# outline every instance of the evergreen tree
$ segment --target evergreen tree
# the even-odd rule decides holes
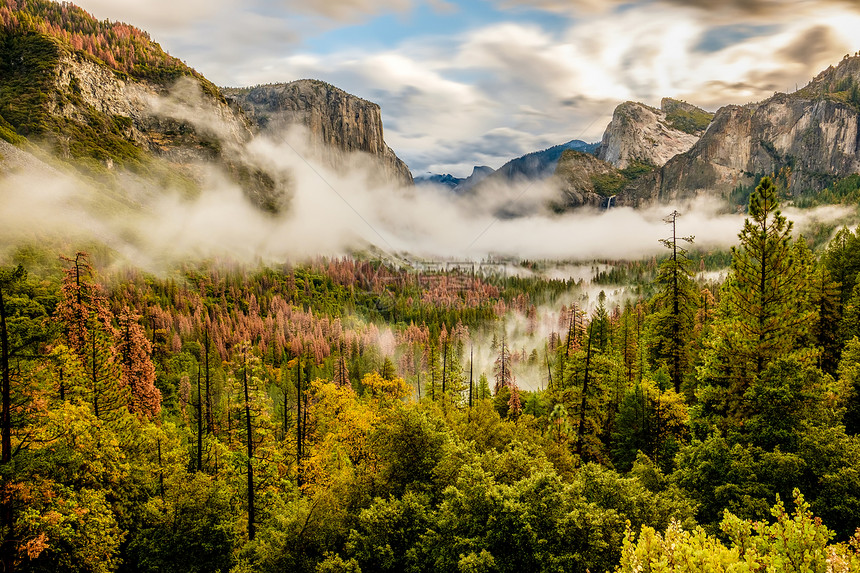
[[[713,335],[706,343],[699,375],[707,387],[700,395],[700,417],[713,423],[733,425],[749,417],[751,406],[744,397],[748,389],[772,361],[802,350],[800,358],[807,362],[814,357],[815,351],[807,348],[811,342],[810,328],[815,319],[809,276],[812,271],[808,253],[802,244],[798,247],[791,240],[792,225],[779,211],[775,187],[766,176],[750,197],[749,215],[740,234],[740,248],[733,248],[732,272],[724,284]]]
[[[799,264],[791,239],[792,224],[779,211],[776,189],[768,176],[764,177],[750,198],[749,215],[739,236],[741,244],[740,248],[733,248],[732,275],[729,281],[728,298],[731,310],[738,316],[737,324],[741,334],[741,342],[737,350],[754,375],[759,375],[771,360],[794,349],[797,341],[804,338],[808,330],[811,311],[807,300],[802,299],[806,289],[806,266]]]
[[[501,339],[498,345],[498,355],[494,364],[494,375],[495,379],[494,394],[497,394],[501,388],[512,388],[514,379],[511,361],[511,355],[506,336],[506,332],[503,330]]]
[[[672,254],[662,263],[658,271],[656,282],[661,289],[655,301],[659,309],[655,316],[655,352],[658,362],[667,367],[676,393],[680,393],[682,381],[689,368],[689,349],[697,296],[686,248],[680,246],[681,241],[692,245],[693,237],[679,237],[677,233],[677,219],[681,214],[674,210],[665,221],[672,226],[671,237],[659,240]]]

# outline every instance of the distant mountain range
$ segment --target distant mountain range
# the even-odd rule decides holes
[[[416,185],[427,185],[429,184],[447,187],[457,193],[462,193],[470,189],[490,175],[494,173],[495,170],[487,166],[475,166],[471,174],[465,178],[459,178],[449,174],[438,174],[428,173],[414,177],[414,181]]]
[[[464,193],[486,179],[511,182],[522,180],[535,180],[548,178],[554,174],[560,158],[565,151],[570,150],[591,154],[596,154],[600,144],[596,143],[589,143],[579,140],[573,140],[568,142],[539,151],[532,152],[522,156],[512,159],[496,170],[486,166],[476,166],[470,176],[466,178],[458,178],[448,174],[436,174],[428,173],[415,177],[415,184],[434,184],[448,187],[458,194]]]

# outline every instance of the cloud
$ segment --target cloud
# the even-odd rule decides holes
[[[281,4],[291,12],[316,14],[320,16],[338,21],[355,22],[385,12],[405,12],[414,6],[414,0],[330,0],[311,2],[304,0],[281,0]],[[439,3],[440,8],[448,3]]]
[[[505,9],[520,8],[524,6],[562,13],[572,13],[580,15],[599,14],[625,9],[650,6],[657,4],[683,9],[692,8],[700,11],[712,18],[732,18],[765,19],[783,16],[795,16],[799,13],[829,7],[835,7],[841,9],[850,9],[860,12],[860,3],[856,0],[726,0],[719,1],[707,0],[529,0],[496,0],[497,5]]]
[[[76,4],[89,12],[100,20],[122,21],[146,30],[171,31],[183,30],[201,20],[208,20],[229,6],[230,0],[183,0],[179,2],[172,0],[150,0],[146,2],[135,0],[76,0]]]
[[[599,141],[616,105],[630,99],[656,106],[665,95],[682,99],[712,110],[727,104],[743,104],[763,99],[778,91],[792,91],[857,47],[856,31],[860,26],[857,1],[762,0],[717,2],[669,0],[645,1],[548,0],[524,3],[512,0],[495,4],[512,10],[493,13],[493,24],[452,14],[452,31],[422,29],[419,23],[410,23],[416,33],[386,39],[372,35],[380,30],[369,25],[365,39],[356,24],[381,14],[416,13],[420,0],[341,0],[309,3],[296,0],[215,0],[212,5],[194,0],[175,6],[156,0],[144,11],[132,1],[83,0],[98,16],[130,20],[149,29],[157,40],[220,85],[234,86],[287,81],[308,77],[322,79],[381,105],[387,143],[416,172],[432,171],[467,176],[475,163],[497,167],[517,155],[575,139]],[[329,37],[342,27],[355,39],[347,49],[307,43],[308,39]],[[551,25],[534,15],[540,8],[574,15]],[[455,3],[449,2],[438,10],[455,10]]]

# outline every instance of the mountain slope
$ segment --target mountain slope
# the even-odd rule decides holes
[[[125,24],[98,20],[74,5],[43,0],[0,0],[0,138],[17,145],[25,138],[101,184],[121,192],[125,176],[141,177],[165,188],[177,188],[186,193],[198,193],[215,172],[220,172],[237,184],[254,204],[268,212],[284,209],[291,193],[291,175],[254,156],[247,146],[260,126],[255,122],[257,107],[247,113],[226,99],[219,88],[179,60],[165,53],[145,32]],[[294,120],[321,135],[319,143],[345,151],[360,150],[381,157],[402,182],[412,182],[409,170],[383,142],[379,107],[321,82],[305,81],[292,83]]]
[[[487,177],[494,173],[493,169],[487,166],[474,166],[471,174],[465,178],[459,178],[449,174],[434,174],[430,173],[416,177],[415,184],[430,184],[441,185],[449,188],[455,193],[464,193],[482,181]]]
[[[514,159],[506,163],[492,174],[488,179],[496,181],[503,179],[509,181],[543,179],[549,177],[555,172],[558,162],[564,151],[571,150],[588,153],[595,153],[598,144],[591,144],[578,140],[573,140],[566,143],[548,148],[544,150],[530,153]]]

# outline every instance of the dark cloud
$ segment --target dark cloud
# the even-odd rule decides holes
[[[832,54],[850,50],[840,39],[835,36],[830,28],[820,25],[809,29],[787,46],[777,52],[777,57],[791,63],[799,63],[809,68],[813,68],[813,71],[819,71],[820,62],[832,59]]]

